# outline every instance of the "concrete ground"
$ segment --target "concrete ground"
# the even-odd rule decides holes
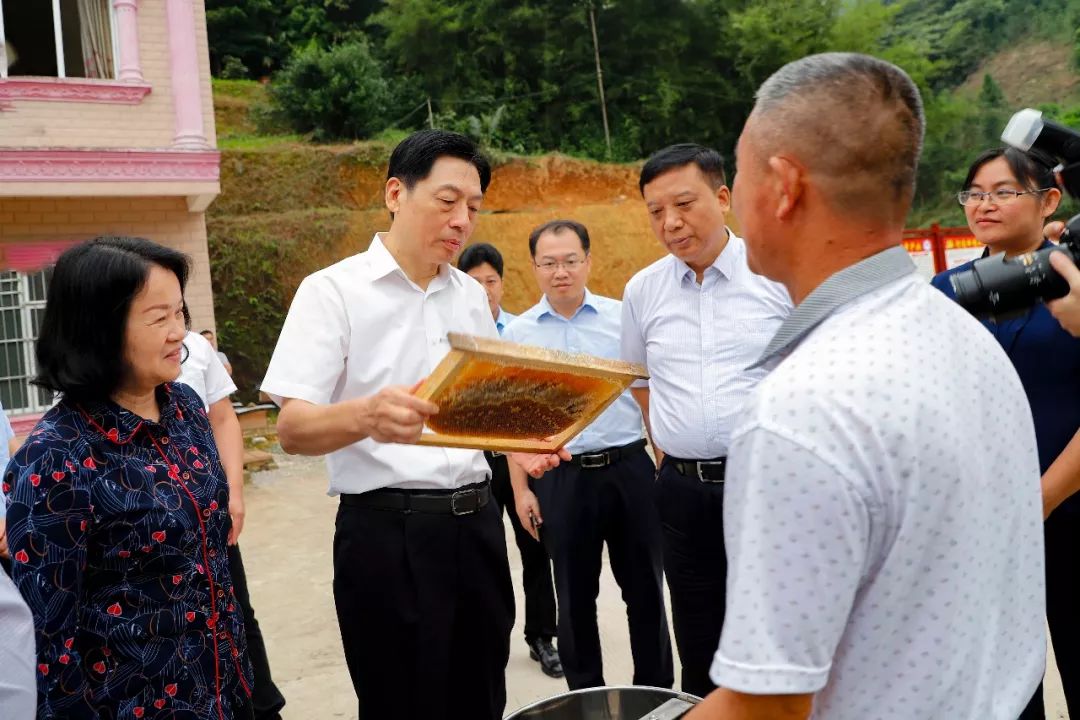
[[[332,596],[332,539],[337,502],[325,495],[327,480],[322,460],[275,455],[280,468],[256,474],[246,493],[248,515],[241,540],[253,604],[265,635],[275,680],[289,703],[283,713],[284,720],[307,720],[314,717],[356,719],[356,702],[343,658]],[[531,661],[521,633],[522,607],[520,560],[507,524],[507,539],[518,610],[507,671],[508,713],[531,702],[567,691],[565,682],[542,675],[538,663]],[[598,605],[606,678],[608,684],[629,684],[633,675],[625,612],[617,586],[605,562]],[[1047,717],[1056,720],[1068,718],[1056,670],[1051,669],[1046,678]],[[676,656],[676,682],[680,675]]]

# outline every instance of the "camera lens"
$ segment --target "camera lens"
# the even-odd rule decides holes
[[[1059,250],[1073,257],[1067,243],[1053,248],[1048,247],[1032,253],[1008,258],[1001,254],[991,256],[976,261],[969,270],[951,275],[950,280],[958,303],[978,318],[1004,319],[1023,313],[1035,303],[1061,297],[1069,291],[1068,283],[1049,265],[1049,253]]]
[[[993,306],[990,302],[988,295],[984,290],[977,269],[973,268],[962,272],[955,273],[949,277],[957,302],[971,313],[977,317],[985,317],[993,314]]]

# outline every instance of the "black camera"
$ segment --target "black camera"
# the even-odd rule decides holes
[[[1061,251],[1080,266],[1080,214],[1069,220],[1058,246],[1006,259],[1003,253],[975,261],[969,270],[953,274],[950,279],[957,301],[976,317],[1002,319],[1023,312],[1036,303],[1052,300],[1068,294],[1070,285],[1049,264],[1050,252]],[[1024,151],[1034,148],[1058,159],[1061,163],[1056,169],[1066,192],[1080,199],[1080,133],[1043,118],[1040,111],[1026,109],[1014,114],[1001,136],[1004,142]]]

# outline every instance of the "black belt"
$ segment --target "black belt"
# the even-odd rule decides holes
[[[340,502],[344,505],[383,510],[391,510],[406,513],[414,512],[453,515],[457,516],[473,514],[487,505],[490,499],[490,483],[486,480],[482,483],[466,486],[453,491],[423,490],[407,490],[386,488],[359,494],[340,494]]]
[[[645,438],[626,445],[602,450],[583,453],[572,456],[570,463],[583,469],[597,469],[607,467],[634,452],[644,449],[646,445]]]
[[[665,456],[664,461],[671,464],[678,473],[686,477],[694,478],[704,483],[723,483],[725,479],[727,457],[722,457],[709,460],[688,460]]]

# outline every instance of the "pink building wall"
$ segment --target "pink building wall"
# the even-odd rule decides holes
[[[0,269],[33,272],[52,261],[65,246],[101,235],[128,235],[145,237],[185,252],[193,259],[193,269],[186,295],[195,328],[215,327],[204,210],[220,190],[204,5],[202,0],[109,0],[117,12],[117,38],[138,36],[138,55],[116,48],[122,77],[109,81],[45,78],[0,78]],[[16,420],[24,425],[33,421],[32,413]]]
[[[151,86],[151,92],[136,104],[62,102],[19,99],[5,102],[0,112],[0,147],[13,148],[166,148],[172,146],[176,128],[173,96],[171,55],[167,10],[173,3],[178,10],[190,7],[194,16],[195,48],[203,131],[210,148],[216,146],[205,15],[204,0],[137,0],[137,14],[140,64],[144,81]]]
[[[185,252],[193,259],[193,270],[186,293],[195,328],[213,327],[215,323],[204,217],[202,213],[192,213],[188,211],[183,197],[87,198],[54,197],[50,198],[0,198],[0,260],[8,247],[39,242],[74,241],[89,239],[98,235],[130,235],[148,238]]]

